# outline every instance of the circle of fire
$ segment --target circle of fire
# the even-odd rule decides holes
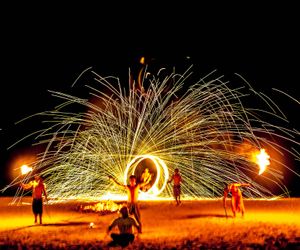
[[[169,173],[168,168],[164,161],[158,157],[157,156],[147,155],[140,155],[138,156],[137,156],[128,163],[125,170],[124,177],[124,184],[127,184],[128,174],[129,173],[135,174],[135,171],[140,162],[141,162],[146,159],[150,159],[154,164],[156,168],[156,177],[155,181],[152,185],[151,187],[146,193],[149,198],[158,196],[165,188],[167,184],[169,177]]]

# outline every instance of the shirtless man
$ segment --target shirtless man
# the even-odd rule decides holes
[[[120,209],[121,217],[114,219],[110,226],[107,229],[107,234],[109,234],[111,230],[115,227],[118,227],[119,231],[119,234],[115,233],[111,233],[112,242],[109,243],[108,246],[117,246],[126,247],[131,243],[132,243],[135,237],[133,230],[134,226],[138,231],[140,231],[139,226],[134,218],[131,218],[128,213],[128,209],[125,205]]]
[[[176,201],[176,205],[180,205],[181,201],[180,199],[181,191],[181,185],[182,179],[178,169],[177,167],[174,171],[174,173],[168,181],[168,183],[172,182],[173,180],[173,194]]]
[[[228,193],[231,193],[231,207],[233,215],[233,217],[236,217],[236,213],[239,212],[241,212],[243,218],[245,211],[245,209],[243,201],[242,193],[239,187],[249,187],[252,185],[245,183],[231,183],[224,188],[223,195],[223,204],[226,212],[226,199],[228,195]]]
[[[144,186],[146,184],[141,183],[137,184],[135,175],[131,175],[129,178],[129,185],[122,184],[120,183],[112,177],[110,175],[109,178],[110,179],[115,183],[120,186],[126,188],[128,197],[127,206],[129,210],[130,215],[133,215],[136,221],[138,222],[139,226],[139,233],[141,233],[142,224],[141,223],[141,219],[138,202],[138,195],[140,188]]]

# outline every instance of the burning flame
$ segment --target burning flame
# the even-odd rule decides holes
[[[143,64],[145,64],[145,57],[141,57],[140,59],[140,63]]]
[[[30,172],[31,170],[32,172],[32,168],[27,166],[28,165],[22,165],[21,167],[21,171],[22,175],[24,175]]]
[[[267,166],[270,165],[270,161],[269,160],[270,156],[266,153],[265,149],[261,149],[258,154],[255,155],[255,161],[259,166],[259,172],[258,174],[260,175],[265,171]]]
[[[118,211],[122,205],[116,203],[111,200],[107,200],[109,201],[105,201],[99,202],[95,204],[90,205],[82,206],[80,210],[84,212],[94,212],[109,213]]]

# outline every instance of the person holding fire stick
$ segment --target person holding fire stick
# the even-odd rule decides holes
[[[47,194],[46,190],[45,185],[42,179],[39,175],[35,174],[34,176],[34,180],[26,184],[22,183],[21,182],[21,187],[26,190],[32,189],[32,209],[34,216],[34,223],[37,224],[37,218],[39,215],[39,224],[42,224],[43,204],[43,194],[45,198],[47,202],[48,201]]]
[[[111,176],[108,176],[108,178],[114,182],[116,184],[121,187],[124,187],[127,191],[128,198],[127,205],[129,212],[129,214],[134,216],[135,220],[138,222],[139,226],[139,233],[142,233],[142,229],[141,218],[138,201],[138,197],[139,191],[143,186],[147,184],[148,183],[137,183],[136,181],[137,179],[135,175],[130,175],[129,180],[129,185],[122,184],[120,183],[115,179]]]

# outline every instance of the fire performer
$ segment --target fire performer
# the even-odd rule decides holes
[[[126,188],[128,197],[127,205],[129,210],[130,215],[133,215],[137,222],[138,222],[140,229],[139,233],[141,233],[142,228],[140,211],[139,210],[138,199],[138,195],[140,188],[141,188],[146,184],[144,183],[137,183],[136,181],[136,177],[135,175],[131,175],[129,178],[129,185],[122,184],[120,183],[111,176],[109,176],[109,180],[110,178],[115,183],[120,186]]]
[[[117,246],[126,247],[131,243],[134,241],[135,236],[133,233],[133,227],[135,227],[138,231],[139,232],[140,231],[140,227],[134,218],[130,217],[128,211],[128,207],[124,206],[120,209],[121,217],[114,219],[110,226],[109,226],[107,230],[107,234],[109,234],[112,229],[117,226],[119,230],[119,234],[113,233],[111,235],[112,241],[107,245],[110,246]]]
[[[141,189],[142,191],[147,192],[151,186],[152,174],[150,173],[148,168],[145,168],[142,174],[140,179],[140,183],[143,183],[143,185]]]
[[[244,183],[230,183],[232,184],[228,184],[224,189],[223,194],[223,205],[225,210],[226,216],[227,218],[226,203],[226,199],[228,195],[228,193],[231,193],[231,210],[232,208],[233,217],[236,217],[236,213],[241,211],[242,217],[244,217],[245,209],[243,201],[242,193],[239,187],[250,187],[251,185],[252,184]]]
[[[168,183],[171,183],[173,180],[173,193],[176,203],[177,206],[181,204],[180,196],[181,194],[181,185],[182,179],[178,168],[175,168],[174,173],[168,181]]]
[[[43,204],[43,194],[44,196],[46,201],[48,200],[45,185],[42,179],[38,174],[34,175],[34,180],[29,182],[30,183],[26,184],[21,183],[21,187],[26,190],[31,189],[32,189],[32,209],[34,216],[34,222],[36,225],[38,214],[39,216],[39,223],[42,224]]]

